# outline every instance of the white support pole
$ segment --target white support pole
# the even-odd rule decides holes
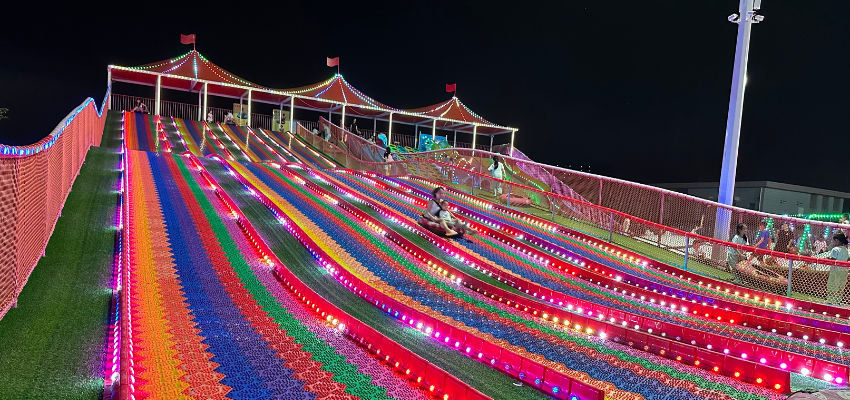
[[[491,135],[490,138],[490,152],[493,152],[493,143],[494,135]]]
[[[289,115],[290,121],[290,132],[295,132],[294,105],[294,97],[291,97],[290,100],[290,117]]]
[[[342,107],[341,120],[340,125],[343,129],[347,128],[345,126],[345,113],[346,107],[344,104]]]
[[[472,151],[472,155],[474,156],[476,146],[477,130],[477,125],[473,125],[473,132]]]
[[[155,115],[159,115],[160,113],[160,107],[161,85],[161,75],[157,75],[156,87],[155,102]]]
[[[414,124],[414,147],[415,151],[419,152],[419,137],[418,124]]]
[[[512,130],[511,141],[510,153],[509,156],[512,157],[513,157],[514,149],[514,142],[516,130]]]
[[[393,114],[392,111],[389,115],[388,132],[388,141],[387,146],[391,145],[392,143],[392,120]]]
[[[433,122],[432,127],[432,141],[436,140],[436,119],[435,119],[431,122]]]
[[[107,85],[108,91],[108,97],[106,102],[107,106],[107,110],[111,110],[111,98],[112,94],[110,89],[112,82],[111,75],[111,68],[108,68],[108,87]]]
[[[248,90],[247,109],[248,107],[247,116],[247,126],[250,127],[251,125],[251,110],[252,90],[250,89]]]
[[[747,64],[752,23],[757,22],[762,17],[754,14],[754,0],[740,0],[737,20],[729,20],[738,24],[738,31],[728,114],[718,198],[719,203],[727,205],[733,205],[739,141],[746,80]],[[727,209],[719,208],[715,224],[715,237],[724,240],[728,240],[728,235],[731,228],[730,222],[731,212]]]
[[[377,117],[373,118],[373,135],[376,139],[377,137]]]
[[[333,109],[332,105],[331,108],[329,110],[328,117],[328,121],[331,122],[332,122],[332,107]]]
[[[198,113],[199,111],[198,117],[198,121],[203,121],[203,106],[202,108],[203,95],[202,91],[199,90],[199,100],[198,98],[199,103],[198,106],[199,108]]]
[[[204,83],[203,104],[203,110],[204,120],[208,112],[208,83]]]
[[[453,147],[457,148],[457,132],[455,129],[453,132],[454,142],[454,143]]]

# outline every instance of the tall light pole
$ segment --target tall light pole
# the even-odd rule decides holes
[[[739,13],[733,14],[728,17],[729,22],[738,23],[738,32],[729,107],[728,112],[723,158],[718,198],[719,204],[732,205],[734,198],[734,191],[741,123],[746,79],[746,74],[750,39],[752,24],[763,20],[763,16],[756,15],[755,11],[760,9],[761,0],[740,0]],[[718,209],[714,237],[728,241],[728,234],[731,227],[730,223],[731,211],[723,209]]]

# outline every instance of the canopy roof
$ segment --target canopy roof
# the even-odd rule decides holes
[[[317,110],[336,110],[341,109],[341,105],[346,105],[346,115],[354,115],[365,116],[370,118],[384,115],[391,111],[402,111],[379,102],[364,94],[352,86],[340,74],[336,74],[331,78],[320,83],[289,89],[283,89],[279,92],[300,96],[295,98],[295,106]]]
[[[456,97],[454,96],[446,101],[425,107],[405,110],[407,114],[398,118],[403,121],[411,120],[419,124],[436,122],[437,128],[464,131],[471,131],[470,125],[478,125],[477,133],[484,134],[492,134],[505,133],[505,128],[492,123],[486,120],[472,111]]]
[[[209,61],[194,49],[184,55],[171,59],[135,67],[108,66],[113,81],[155,86],[158,79],[162,88],[200,93],[206,84],[208,95],[233,98],[246,98],[250,95],[252,101],[274,104],[287,104],[298,108],[341,113],[344,105],[346,115],[367,117],[386,121],[391,119],[395,123],[429,125],[436,124],[436,128],[470,132],[474,130],[479,134],[490,135],[510,132],[516,129],[494,124],[477,115],[455,97],[431,106],[407,110],[402,110],[380,103],[351,86],[339,73],[327,80],[311,85],[287,89],[271,89],[254,83],[237,76]]]

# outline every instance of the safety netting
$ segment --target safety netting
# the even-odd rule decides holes
[[[0,229],[0,318],[15,303],[30,274],[44,252],[69,192],[91,146],[98,146],[101,140],[106,116],[104,110],[109,93],[109,89],[99,110],[92,98],[87,99],[62,120],[50,134],[35,144],[24,146],[14,146],[0,145],[0,212],[4,221]]]

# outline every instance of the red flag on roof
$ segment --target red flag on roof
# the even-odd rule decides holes
[[[446,92],[455,92],[456,90],[456,84],[446,84]]]
[[[327,60],[327,66],[330,67],[338,66],[339,64],[339,57],[331,58],[328,57]]]
[[[181,35],[181,44],[195,44],[195,34],[185,35]]]

